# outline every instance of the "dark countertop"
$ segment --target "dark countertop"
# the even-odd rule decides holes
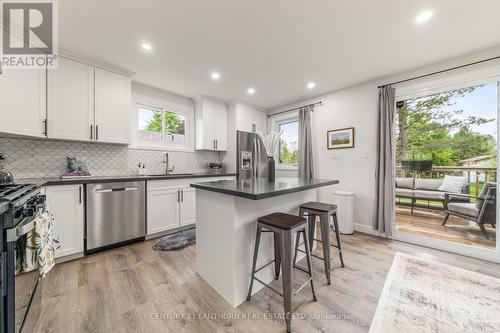
[[[237,176],[233,173],[213,174],[206,173],[186,174],[177,174],[172,174],[167,175],[141,176],[136,175],[124,176],[94,176],[86,178],[82,178],[62,179],[61,177],[43,178],[22,178],[13,180],[17,184],[23,184],[32,183],[40,186],[69,185],[93,183],[123,182],[126,181],[141,181],[164,180],[178,179],[195,178],[223,177],[230,176]]]
[[[339,180],[312,179],[308,181],[293,177],[278,177],[275,182],[271,183],[265,178],[261,178],[246,180],[226,180],[204,183],[194,183],[189,186],[199,189],[237,196],[254,200],[259,200],[268,198],[312,189],[331,185],[338,184]]]

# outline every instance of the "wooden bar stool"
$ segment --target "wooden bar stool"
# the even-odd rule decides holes
[[[308,230],[308,224],[305,218],[283,213],[274,213],[258,218],[257,232],[256,236],[251,277],[247,301],[250,301],[253,285],[253,281],[256,280],[271,290],[281,295],[284,299],[284,309],[287,332],[291,332],[291,309],[292,289],[291,285],[293,266],[292,258],[293,248],[293,237],[296,233],[297,240],[303,233],[306,252],[307,263],[309,278],[304,284],[293,293],[293,297],[304,287],[310,282],[314,302],[317,301],[314,289],[312,274],[311,256],[310,252]],[[275,259],[259,268],[256,268],[261,232],[274,232],[274,236]],[[275,277],[278,278],[279,274],[279,267],[281,263],[283,292],[279,292],[256,277],[255,274],[274,262],[275,264]]]
[[[331,261],[335,255],[339,255],[342,267],[345,267],[343,259],[336,211],[338,207],[335,205],[316,202],[310,202],[300,205],[299,215],[302,217],[307,216],[309,221],[309,241],[309,249],[312,253],[313,241],[315,240],[322,243],[323,257],[312,254],[310,256],[323,260],[328,284],[331,285]],[[332,230],[335,232],[337,244],[330,244],[329,237],[330,226],[329,219],[331,215],[333,219],[333,223]],[[321,240],[315,239],[316,216],[320,216]],[[295,246],[294,263],[294,267],[301,269],[296,266],[297,251],[305,252],[298,248],[300,245],[297,237]],[[338,250],[332,257],[330,254],[330,246],[334,247]]]

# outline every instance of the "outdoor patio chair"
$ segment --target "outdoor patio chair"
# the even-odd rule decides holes
[[[483,234],[486,239],[489,239],[488,235],[484,226],[486,224],[490,224],[494,229],[496,226],[496,183],[485,183],[481,192],[477,197],[472,195],[446,193],[445,198],[445,213],[446,215],[442,224],[444,227],[450,215],[460,217],[477,223]],[[470,199],[477,198],[476,202],[457,202],[452,199],[457,196],[458,196]]]

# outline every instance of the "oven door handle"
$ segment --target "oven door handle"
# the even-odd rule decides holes
[[[33,217],[25,217],[16,228],[12,228],[7,230],[7,242],[13,242],[17,241],[18,238],[26,234],[35,228],[35,218]]]

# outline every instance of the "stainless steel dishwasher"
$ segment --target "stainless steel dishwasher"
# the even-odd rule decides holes
[[[92,252],[94,250],[109,248],[114,245],[119,245],[136,240],[144,239],[145,233],[145,181],[138,181],[136,182],[119,182],[92,184],[87,184],[86,195],[86,251]]]

